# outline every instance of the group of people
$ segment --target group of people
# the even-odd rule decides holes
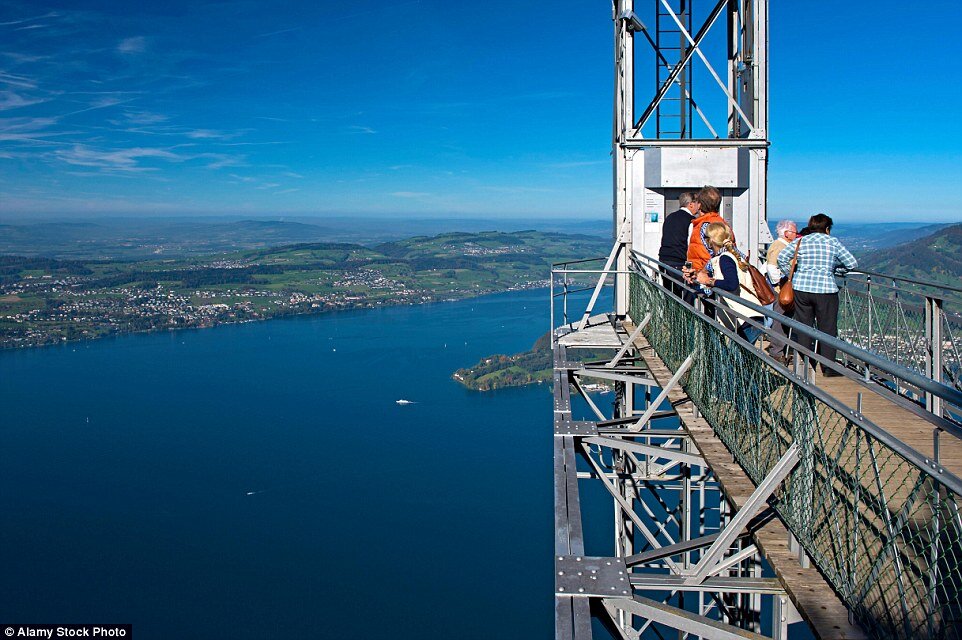
[[[757,311],[730,299],[725,299],[723,304],[739,315],[753,322],[738,322],[737,333],[750,342],[755,342],[765,327],[770,327],[768,353],[783,364],[788,364],[787,342],[779,337],[791,338],[809,351],[813,348],[814,339],[807,335],[793,336],[777,319],[782,316],[793,317],[798,322],[832,336],[837,336],[838,288],[834,277],[837,270],[846,271],[857,268],[857,260],[831,233],[833,222],[825,213],[811,216],[806,228],[799,231],[794,221],[782,220],[776,227],[778,238],[769,246],[764,272],[776,294],[774,303],[762,305],[749,270],[748,257],[737,249],[732,229],[719,213],[722,197],[718,189],[708,185],[696,193],[686,192],[679,196],[679,209],[666,216],[659,255],[660,262],[682,273],[686,288],[666,277],[667,287],[691,303],[697,290],[710,296],[713,288],[719,288],[755,305],[772,309],[776,314],[761,316]],[[777,292],[790,279],[795,303],[788,310],[779,304]],[[835,362],[836,349],[819,341],[818,354],[830,361]],[[830,377],[840,375],[832,369],[822,366],[823,375]]]

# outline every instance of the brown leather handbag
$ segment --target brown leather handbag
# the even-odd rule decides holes
[[[774,302],[776,297],[773,289],[765,276],[754,266],[750,264],[750,251],[744,259],[740,254],[733,250],[732,253],[736,260],[740,269],[748,272],[752,285],[751,289],[741,284],[741,288],[746,290],[753,294],[761,306],[766,306]]]
[[[748,272],[751,278],[755,296],[759,300],[760,305],[765,306],[775,302],[775,294],[766,277],[754,266],[749,264],[748,267]]]
[[[792,284],[792,279],[797,266],[798,253],[800,245],[801,238],[799,238],[795,248],[795,252],[792,259],[790,269],[787,280],[781,287],[778,297],[778,303],[786,313],[791,311],[794,307],[794,292]]]

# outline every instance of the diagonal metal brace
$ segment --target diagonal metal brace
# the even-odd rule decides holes
[[[612,607],[679,630],[697,636],[721,640],[769,640],[765,636],[745,630],[651,599],[636,595],[631,598],[605,598],[604,603]]]
[[[618,233],[611,251],[603,268],[597,284],[582,318],[577,328],[580,331],[586,329],[585,328],[609,273],[616,259],[623,249],[627,239],[629,222],[625,221]]]
[[[672,69],[655,96],[633,128],[639,134],[651,116],[663,100],[683,69],[687,66],[710,29],[725,8],[728,4],[728,0],[719,0],[692,42],[692,46],[687,49],[678,64]]]
[[[658,549],[663,546],[651,531],[648,526],[634,510],[631,503],[626,500],[611,483],[606,480],[607,476],[604,470],[590,454],[589,446],[582,441],[581,446],[582,455],[592,467],[601,483],[627,516],[631,519],[639,531],[646,539],[651,547]],[[672,568],[675,573],[680,573],[682,568],[668,556],[664,561]]]
[[[681,378],[688,370],[694,362],[694,353],[685,359],[654,401],[650,404],[645,412],[641,417],[629,430],[634,431],[640,431],[651,418],[667,397],[670,392],[676,387]]]
[[[623,346],[613,358],[609,362],[605,364],[606,369],[615,367],[628,350],[633,346],[635,341],[638,337],[643,329],[648,325],[652,317],[652,313],[650,311],[638,325],[629,337]]]
[[[685,585],[698,585],[707,577],[720,570],[719,566],[724,564],[723,556],[749,523],[766,505],[768,499],[796,466],[800,459],[800,446],[797,442],[792,444],[754,491],[746,502],[721,532],[719,536],[694,568],[690,572],[689,576],[685,581]]]
[[[586,437],[585,442],[610,448],[639,453],[653,459],[667,459],[695,466],[707,466],[701,456],[673,449],[652,445],[643,444],[621,439],[601,436]]]

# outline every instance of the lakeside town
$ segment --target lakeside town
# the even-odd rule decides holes
[[[552,260],[601,246],[602,240],[583,236],[524,232],[516,233],[451,234],[411,240],[371,249],[355,245],[294,245],[201,260],[142,262],[72,262],[7,256],[0,259],[0,348],[39,346],[133,332],[210,327],[226,323],[248,322],[289,315],[455,300],[495,292],[548,286],[545,275]]]

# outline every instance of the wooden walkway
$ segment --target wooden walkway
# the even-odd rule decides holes
[[[818,638],[837,640],[860,639],[868,637],[860,627],[849,622],[848,609],[815,567],[802,567],[797,555],[789,549],[789,532],[777,518],[770,521],[753,535],[754,540],[799,612]],[[712,470],[728,500],[740,509],[755,490],[755,486],[740,465],[734,462],[731,453],[716,435],[710,424],[695,412],[694,406],[682,388],[676,387],[668,396],[692,441]],[[639,337],[635,343],[655,379],[662,385],[666,384],[673,374],[643,336]]]
[[[821,374],[817,374],[814,381],[816,386],[850,408],[855,409],[858,403],[858,394],[862,392],[862,413],[866,418],[928,458],[933,455],[933,425],[909,410],[861,385],[856,381],[843,377],[824,378]],[[962,441],[951,435],[945,434],[940,437],[940,462],[943,467],[957,477],[962,477]]]

